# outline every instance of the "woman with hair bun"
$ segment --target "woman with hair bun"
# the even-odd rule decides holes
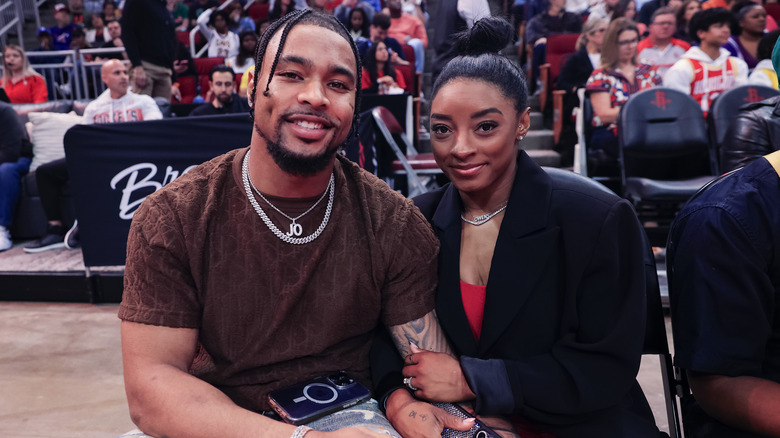
[[[629,202],[598,188],[559,177],[554,178],[533,162],[520,147],[530,125],[526,80],[520,68],[498,52],[509,43],[510,25],[499,17],[481,19],[459,39],[460,55],[447,64],[433,86],[430,114],[431,143],[435,160],[452,183],[414,199],[441,241],[435,311],[456,356],[413,348],[404,361],[404,387],[393,391],[386,400],[387,415],[403,437],[436,436],[444,424],[452,424],[449,414],[421,400],[470,403],[477,414],[503,436],[552,436],[561,438],[586,436],[659,437],[652,413],[637,381],[645,327],[645,277],[643,231]]]

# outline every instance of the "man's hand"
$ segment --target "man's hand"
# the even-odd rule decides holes
[[[174,60],[173,67],[174,71],[178,74],[180,74],[186,71],[188,67],[188,60],[184,59],[186,60]]]
[[[182,96],[181,97],[181,92],[178,86],[174,84],[171,87],[171,94],[173,98],[179,102],[181,102]]]
[[[398,389],[388,397],[386,414],[388,419],[396,430],[405,438],[430,437],[440,437],[443,429],[448,428],[458,430],[467,430],[474,426],[475,419],[462,419],[428,403],[420,401],[411,396],[405,389]]]
[[[411,343],[412,353],[405,357],[403,373],[404,377],[412,377],[411,385],[419,389],[415,392],[415,396],[433,401],[454,402],[474,399],[475,395],[470,389],[457,359],[449,354],[432,352],[420,349]]]
[[[137,66],[132,69],[131,73],[133,85],[134,90],[133,91],[137,93],[146,87],[147,81],[147,77],[145,72],[142,66]]]

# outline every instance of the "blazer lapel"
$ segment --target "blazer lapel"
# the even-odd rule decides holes
[[[460,291],[459,261],[461,238],[461,229],[460,213],[462,209],[462,203],[455,187],[450,184],[433,216],[433,226],[440,240],[438,287],[436,297],[436,306],[440,323],[449,337],[456,351],[469,356],[475,356],[477,349],[477,345],[470,328],[462,302]]]
[[[548,220],[552,187],[550,179],[544,171],[531,161],[527,155],[521,151],[518,161],[518,169],[507,209],[501,226],[492,261],[487,287],[487,293],[480,341],[477,354],[480,358],[491,348],[509,326],[545,273],[545,266],[555,252],[559,231],[558,227],[548,228]]]

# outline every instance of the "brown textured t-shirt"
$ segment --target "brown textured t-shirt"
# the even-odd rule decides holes
[[[194,374],[223,391],[239,405],[254,411],[270,409],[265,396],[269,391],[344,368],[365,383],[369,382],[368,354],[372,330],[380,323],[390,326],[414,320],[433,310],[438,241],[424,217],[413,204],[373,176],[339,155],[335,167],[335,197],[330,220],[322,234],[311,243],[300,245],[285,244],[270,231],[248,201],[241,177],[241,162],[247,149],[232,151],[199,166],[147,198],[134,215],[129,236],[124,294],[119,313],[120,319],[146,324],[199,329],[199,341],[211,363],[193,370]],[[323,219],[328,197],[299,221],[304,228],[303,237],[312,233]],[[309,202],[273,203],[290,215],[298,215],[315,202],[315,197]],[[281,230],[288,231],[290,222],[257,197],[259,203]],[[300,211],[284,210],[297,205]]]

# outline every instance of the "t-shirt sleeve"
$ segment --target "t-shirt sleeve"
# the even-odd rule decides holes
[[[613,85],[611,80],[612,78],[601,69],[598,69],[591,74],[586,83],[586,92],[588,93],[609,92]]]
[[[756,230],[746,229],[737,218],[721,208],[711,207],[695,211],[684,220],[674,257],[670,280],[675,288],[671,295],[674,323],[675,364],[689,370],[704,373],[732,376],[745,375],[760,376],[767,343],[772,335],[774,289],[767,273],[768,267],[757,244],[750,236],[758,236],[767,240],[766,234]]]
[[[185,241],[175,209],[163,202],[158,202],[156,198],[146,198],[134,215],[128,238],[123,298],[119,310],[118,317],[123,320],[147,324],[180,328],[199,328],[202,310],[187,255]]]
[[[437,262],[439,242],[425,218],[410,200],[405,200],[389,219],[389,223],[380,232],[381,245],[390,249],[386,253],[388,267],[385,283],[382,288],[382,321],[387,326],[399,325],[420,318],[434,309],[434,292],[437,280]]]

